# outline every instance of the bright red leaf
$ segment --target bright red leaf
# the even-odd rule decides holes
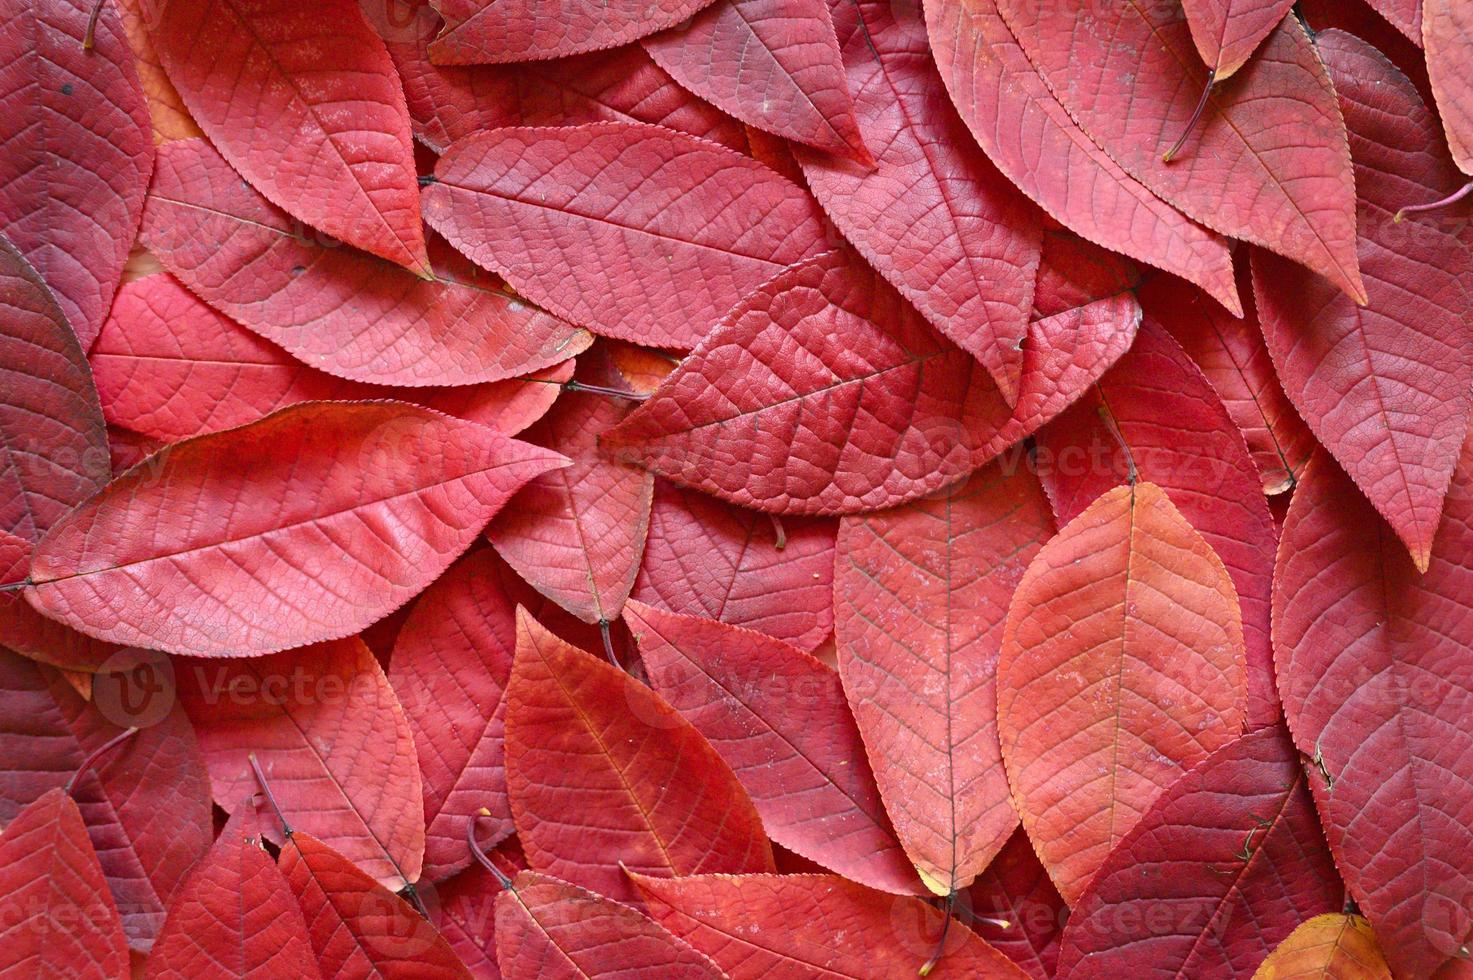
[[[476,64],[540,60],[615,47],[681,23],[709,4],[711,0],[622,0],[596,9],[572,0],[430,0],[446,22],[444,30],[430,45],[430,56],[439,64]]]
[[[1289,12],[1295,0],[1183,0],[1182,5],[1194,44],[1203,62],[1211,71],[1214,84],[1221,83],[1239,70],[1269,34]]]

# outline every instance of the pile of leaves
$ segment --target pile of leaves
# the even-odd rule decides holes
[[[1435,0],[60,0],[5,0],[0,46],[0,976],[91,978],[695,978],[1473,976],[1473,2]]]

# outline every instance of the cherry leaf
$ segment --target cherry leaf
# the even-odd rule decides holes
[[[1332,913],[1316,916],[1304,922],[1279,944],[1254,973],[1253,980],[1288,980],[1299,977],[1320,977],[1326,980],[1391,980],[1391,975],[1368,921],[1358,915]]]
[[[1236,73],[1248,60],[1263,41],[1286,16],[1293,4],[1293,0],[1183,0],[1182,5],[1194,44],[1204,63],[1212,72],[1213,84],[1220,83]]]
[[[1020,828],[962,896],[959,912],[978,934],[1037,980],[1049,980],[1056,975],[1061,934],[1069,915],[1067,907],[1032,848],[1025,833]]]
[[[430,0],[445,21],[444,31],[430,44],[430,56],[439,64],[472,64],[533,61],[616,47],[684,22],[709,4],[712,0],[623,0],[596,9],[572,0]]]

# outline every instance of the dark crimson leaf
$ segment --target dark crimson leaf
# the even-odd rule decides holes
[[[1037,980],[1048,980],[1057,974],[1060,937],[1069,913],[1066,905],[1033,850],[1025,833],[1019,829],[964,894],[959,913],[978,934]]]

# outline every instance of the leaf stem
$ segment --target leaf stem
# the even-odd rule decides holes
[[[772,524],[774,535],[774,546],[776,550],[781,551],[785,549],[787,542],[784,525],[782,523],[780,516],[774,513],[769,513],[768,515]]]
[[[609,620],[601,618],[598,623],[606,656],[610,663],[621,671],[624,669],[616,655],[613,647]]]
[[[86,757],[64,786],[64,793],[71,795],[74,787],[80,777],[92,768],[102,756],[134,735],[140,730],[135,725],[123,731],[113,737],[93,751]]]
[[[1208,99],[1216,80],[1216,68],[1208,72],[1205,85],[1198,102],[1186,127],[1176,142],[1162,157],[1162,163],[1171,163],[1183,147],[1189,137],[1195,129],[1205,109]]]
[[[491,816],[489,810],[483,807],[477,813],[472,814],[466,825],[466,838],[468,847],[473,857],[487,870],[493,875],[504,890],[515,891],[512,880],[498,868],[477,842],[475,835],[475,829],[478,818],[482,816]]]
[[[1120,431],[1112,414],[1104,403],[1098,407],[1098,412],[1103,423],[1122,449],[1127,467],[1127,480],[1129,486],[1134,487],[1138,484],[1139,476],[1131,449]]]
[[[95,31],[105,0],[95,0],[84,34],[82,45],[84,50],[93,50],[95,37]]]
[[[25,579],[15,582],[0,585],[0,593],[20,590],[35,584],[29,577]]]
[[[650,397],[648,393],[625,391],[611,387],[587,384],[574,380],[570,380],[561,384],[564,390],[570,392],[579,392],[602,395],[636,401],[645,401]]]
[[[941,927],[941,931],[932,955],[918,970],[918,976],[927,977],[943,957],[956,902],[956,892],[954,888],[946,897],[944,909],[944,917]]]
[[[293,831],[286,818],[284,812],[271,789],[260,764],[254,752],[249,754],[249,762],[255,776],[270,806],[275,813],[282,826],[284,836],[290,838]]]
[[[1469,181],[1458,190],[1440,200],[1429,203],[1404,206],[1396,212],[1393,218],[1393,223],[1400,223],[1407,214],[1425,212],[1439,209],[1450,206],[1458,202],[1473,192],[1473,181]]]

